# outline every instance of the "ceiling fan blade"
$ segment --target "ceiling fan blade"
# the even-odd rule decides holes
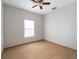
[[[34,0],[30,0],[32,1],[36,3],[38,2]]]
[[[31,8],[34,8],[38,5],[35,5]]]
[[[44,9],[42,8],[44,7],[40,6],[39,5],[40,9]]]
[[[41,4],[46,5],[50,5],[50,2],[44,2]]]
[[[43,2],[43,0],[38,0],[39,3]]]

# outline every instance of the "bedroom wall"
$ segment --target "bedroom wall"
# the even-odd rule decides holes
[[[77,22],[76,24],[77,20],[77,12],[76,8],[77,10],[76,6],[76,2],[74,2],[70,4],[59,9],[55,10],[55,11],[48,14],[44,16],[44,38],[47,40],[61,45],[75,49],[77,49]]]
[[[3,32],[3,4],[1,2],[1,15],[0,26],[1,30],[0,28],[0,33],[1,45],[1,55],[3,53],[4,47],[4,43]]]
[[[4,40],[5,44],[3,45],[6,47],[4,48],[13,46],[26,43],[39,40],[43,39],[43,16],[38,14],[37,14],[24,10],[14,7],[7,5],[4,4],[3,8],[5,9],[3,9],[4,15],[4,22],[3,20],[4,24]],[[24,19],[33,20],[35,21],[35,37],[32,37],[24,38]]]

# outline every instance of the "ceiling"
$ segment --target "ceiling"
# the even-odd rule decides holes
[[[38,6],[34,8],[31,7],[35,5],[35,3],[34,3],[30,0],[3,0],[3,3],[9,5],[23,9],[33,12],[40,14],[45,14],[49,13],[53,11],[52,9],[53,7],[60,8],[66,5],[68,5],[68,4],[73,2],[77,0],[43,0],[46,1],[46,2],[49,1],[52,3],[49,5],[43,5],[43,10],[40,9],[39,6]]]

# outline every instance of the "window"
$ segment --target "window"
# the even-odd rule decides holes
[[[33,37],[34,35],[34,21],[32,20],[24,20],[24,37]]]

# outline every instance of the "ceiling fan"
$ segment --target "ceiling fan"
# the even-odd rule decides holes
[[[34,3],[38,3],[31,8],[36,8],[34,7],[39,6],[41,10],[43,9],[42,5],[50,5],[50,2],[43,2],[43,0],[30,0],[34,2]]]

